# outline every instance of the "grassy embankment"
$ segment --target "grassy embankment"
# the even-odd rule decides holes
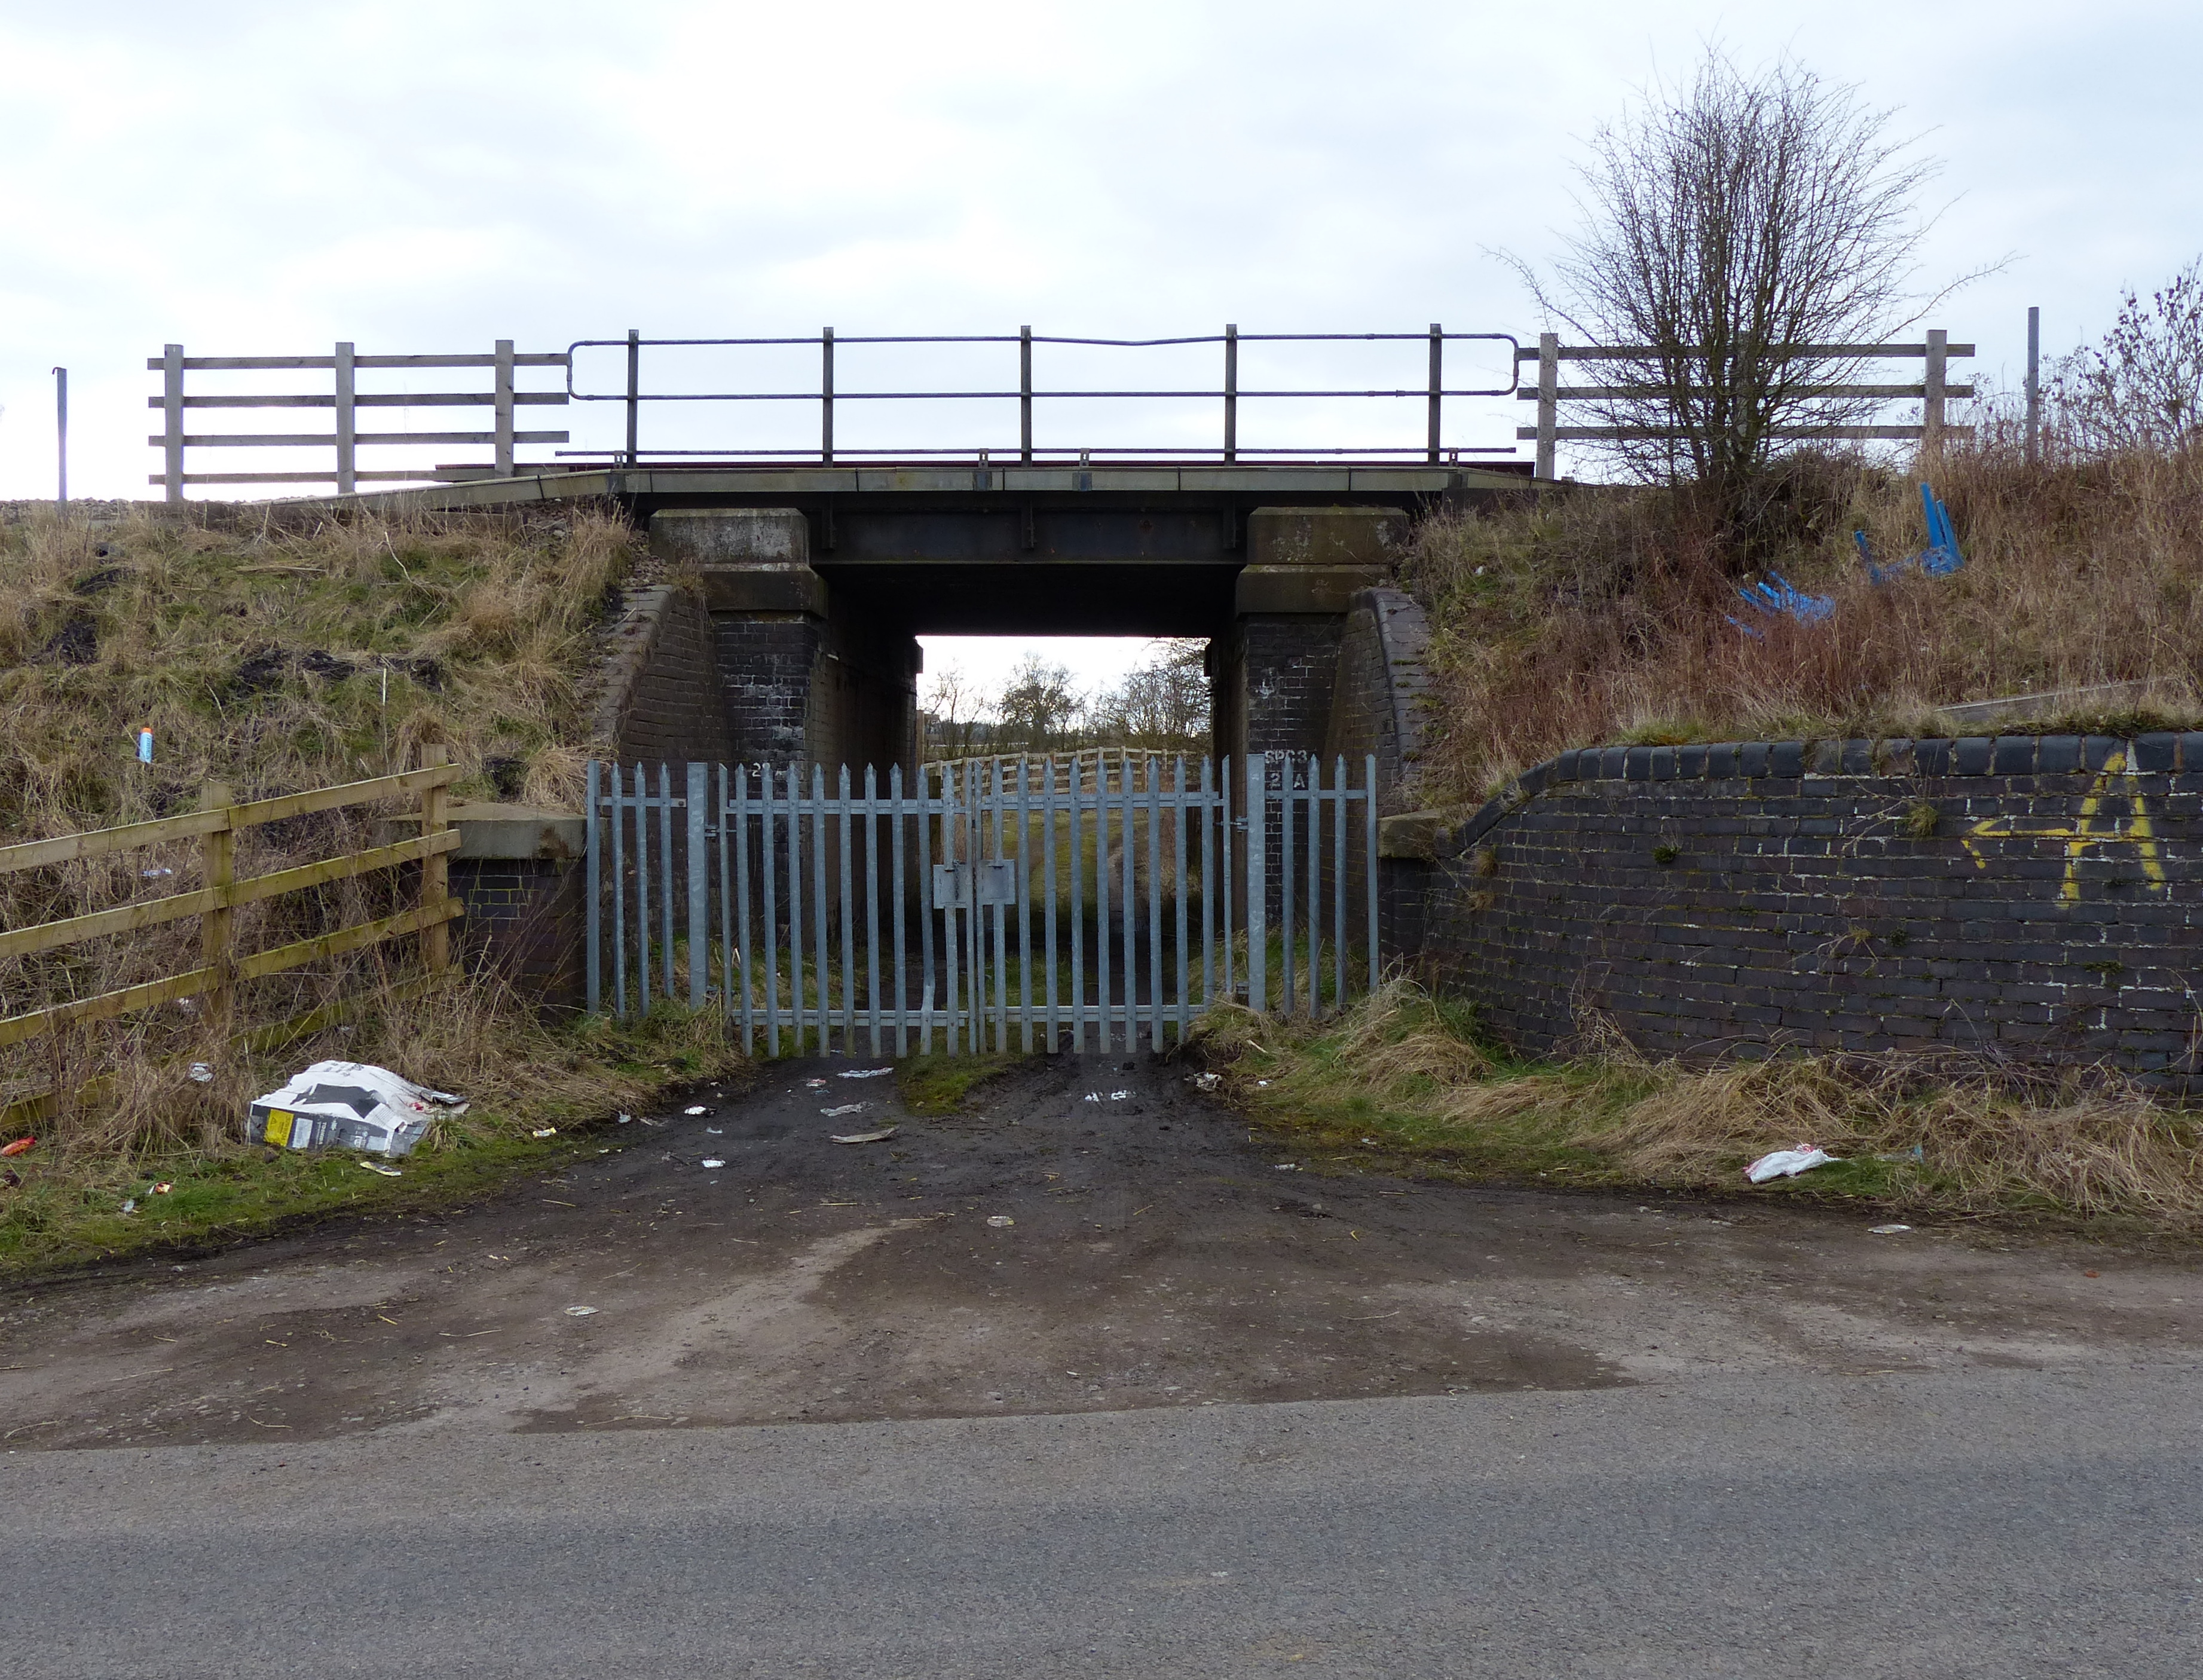
[[[2079,706],[2020,726],[2113,731],[2196,725],[2203,686],[2203,453],[2029,469],[2011,451],[1952,453],[1923,470],[1951,507],[1968,562],[1955,576],[1870,582],[1851,538],[1861,528],[1885,561],[1923,544],[1917,474],[1822,462],[1801,468],[1772,499],[1745,566],[1735,547],[1696,524],[1689,498],[1657,491],[1585,493],[1530,508],[1426,524],[1405,571],[1437,626],[1435,723],[1423,767],[1426,803],[1465,814],[1512,774],[1566,748],[1598,743],[1950,734],[1934,708],[1969,700],[2118,683],[2143,685],[2116,707]],[[1644,1061],[1617,1039],[1564,1064],[1521,1064],[1478,1041],[1466,1013],[1396,988],[1321,1033],[1223,1020],[1208,1035],[1249,1113],[1331,1152],[1408,1160],[1441,1174],[1555,1185],[1738,1190],[1747,1159],[1804,1139],[1852,1159],[1755,1195],[1859,1198],[1900,1212],[2031,1212],[2194,1231],[2203,1223],[2202,1134],[2192,1115],[2110,1077],[2077,1074],[2058,1089],[2013,1085],[2009,1075],[1894,1056],[1839,1060],[1807,1056],[1698,1068]],[[1733,593],[1742,577],[1771,571],[1835,602],[1830,618],[1810,625],[1753,613]]]
[[[1198,1041],[1235,1105],[1277,1134],[1314,1151],[1306,1164],[1362,1165],[1559,1188],[1744,1192],[1743,1167],[1762,1153],[1810,1141],[1844,1159],[1796,1178],[1750,1189],[1752,1197],[1863,1202],[1895,1216],[2030,1215],[2111,1229],[2150,1227],[2192,1234],[2203,1227],[2203,1125],[2137,1092],[2095,1080],[2032,1087],[1946,1074],[1894,1058],[1788,1058],[1697,1068],[1644,1060],[1618,1044],[1600,1056],[1545,1065],[1512,1059],[1478,1037],[1468,1009],[1436,1001],[1397,980],[1330,1024],[1283,1023],[1236,1011],[1214,1015]]]
[[[574,807],[587,754],[588,682],[598,628],[641,559],[629,528],[602,514],[336,523],[275,511],[206,509],[187,523],[140,515],[92,527],[38,517],[0,529],[0,843],[103,827],[190,809],[210,778],[245,799],[365,778],[410,764],[422,743],[443,742],[464,773],[457,794]],[[266,1026],[347,996],[370,1000],[349,1024],[264,1051],[236,1042],[185,1004],[0,1051],[0,1080],[14,1093],[116,1074],[104,1093],[36,1126],[37,1148],[0,1162],[0,1275],[173,1244],[194,1245],[265,1230],[305,1215],[460,1197],[573,1147],[573,1127],[643,1102],[669,1081],[740,1073],[715,1025],[666,1015],[624,1032],[594,1024],[551,1029],[494,985],[475,979],[408,997],[403,944],[245,988],[233,1027]],[[375,1062],[474,1101],[387,1180],[346,1156],[272,1156],[241,1137],[245,1103],[322,1056]],[[198,852],[190,843],[0,878],[0,922],[19,927],[196,886]],[[198,924],[192,920],[0,965],[0,1014],[196,967]],[[240,949],[262,949],[406,902],[387,874],[269,902],[239,913]],[[371,843],[375,811],[355,811],[255,829],[240,840],[238,874],[256,874]],[[132,741],[140,726],[155,731],[155,764],[135,763]],[[212,1083],[189,1080],[192,1061],[213,1064]]]

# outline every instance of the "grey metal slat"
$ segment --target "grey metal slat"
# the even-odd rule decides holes
[[[1044,1050],[1052,1056],[1060,1049],[1057,962],[1057,813],[1055,756],[1048,754],[1044,766],[1043,815],[1044,897],[1043,934],[1046,967],[1045,993],[1046,1022]]]
[[[1151,755],[1143,766],[1147,806],[1147,845],[1149,875],[1148,913],[1149,996],[1148,1010],[1151,1053],[1159,1056],[1162,1054],[1164,1015],[1161,896],[1164,884],[1161,870],[1161,760]]]
[[[932,866],[931,839],[933,822],[931,786],[934,779],[930,767],[922,762],[918,767],[918,804],[917,824],[918,857],[917,888],[923,983],[928,998],[933,997],[936,980],[931,873]],[[921,1017],[918,1054],[931,1055],[931,1018],[930,1013]],[[953,942],[949,942],[950,964],[953,973]],[[949,998],[953,1020],[953,990]],[[953,1035],[947,1046],[953,1051]]]
[[[1202,910],[1202,1012],[1214,1007],[1216,969],[1214,944],[1216,878],[1213,866],[1214,855],[1213,793],[1214,760],[1204,754],[1200,763],[1200,856]]]
[[[1096,1002],[1097,1051],[1106,1056],[1112,1050],[1113,1008],[1112,948],[1114,937],[1110,908],[1110,872],[1108,839],[1111,830],[1107,763],[1097,755],[1095,778],[1096,945],[1098,982]]]
[[[766,1044],[768,1055],[777,1059],[780,1051],[779,961],[777,920],[777,892],[775,828],[777,805],[772,766],[767,764],[759,766],[761,798],[759,864],[761,881],[761,914],[765,979]]]
[[[947,1054],[956,1055],[960,1044],[958,1009],[961,979],[963,927],[954,900],[938,912],[944,919],[942,926],[946,984],[944,1030],[945,1050]],[[953,766],[942,766],[940,772],[942,792],[941,825],[942,862],[953,872],[958,849],[957,833],[952,814],[956,772]]]
[[[706,837],[709,766],[692,760],[685,766],[687,806],[684,843],[686,851],[688,1002],[691,1010],[700,1010],[706,1003],[709,948],[708,926],[709,892],[706,871],[708,861]]]
[[[1084,874],[1083,804],[1083,766],[1078,754],[1072,754],[1068,766],[1068,860],[1071,879],[1070,919],[1070,1012],[1071,1050],[1075,1056],[1085,1052],[1085,1026],[1084,1012]]]
[[[1267,893],[1266,890],[1267,761],[1265,754],[1249,754],[1245,767],[1246,800],[1246,888],[1243,910],[1248,940],[1248,1008],[1257,1014],[1267,1011]]]
[[[1281,971],[1279,1012],[1289,1018],[1296,1012],[1297,996],[1294,915],[1295,907],[1296,838],[1293,815],[1293,755],[1281,754],[1280,803],[1280,890],[1279,924],[1281,944]]]
[[[1173,901],[1176,984],[1175,1038],[1181,1046],[1185,1042],[1190,1019],[1188,939],[1187,880],[1188,849],[1186,830],[1188,810],[1184,756],[1180,754],[1176,757],[1173,776]]]
[[[857,966],[854,948],[856,934],[853,890],[854,861],[852,807],[852,781],[849,766],[845,763],[838,770],[836,831],[838,851],[842,972],[842,1046],[844,1054],[853,1055],[857,1026],[855,994]]]
[[[753,1055],[755,1021],[752,955],[753,942],[750,912],[748,796],[748,768],[738,765],[731,769],[734,794],[731,820],[735,843],[732,906],[735,924],[735,946],[723,962],[723,970],[739,988],[741,1027],[744,1056]],[[729,769],[722,766],[720,808],[723,830],[723,861],[724,856],[724,834],[729,821],[729,803],[726,795]],[[728,907],[724,898],[725,882],[723,873],[723,926]]]
[[[792,763],[786,767],[788,888],[789,916],[788,941],[790,958],[790,1008],[794,1056],[806,1054],[806,1015],[803,988],[806,962],[804,949],[800,770]]]
[[[891,765],[889,774],[892,897],[893,979],[892,993],[895,1022],[895,1054],[899,1059],[909,1054],[907,1003],[906,942],[905,792],[901,764]]]
[[[816,1018],[818,1032],[818,1054],[830,1053],[832,1001],[828,866],[828,811],[824,765],[814,764],[812,768],[812,855],[811,874],[812,896]]]
[[[1233,815],[1234,802],[1234,761],[1228,754],[1223,759],[1220,776],[1221,803],[1220,816],[1221,899],[1220,903],[1222,981],[1222,997],[1228,1001],[1236,998],[1233,939],[1233,899],[1237,866],[1243,849],[1237,842]]]
[[[1031,916],[1030,911],[1030,765],[1023,756],[1019,760],[1017,806],[1019,825],[1016,849],[1018,879],[1014,909],[1019,957],[1020,1043],[1022,1054],[1031,1055],[1033,1049],[1031,964]]]
[[[664,995],[670,1003],[676,997],[676,954],[673,856],[672,791],[669,764],[660,761],[659,778],[659,867],[662,872],[659,896],[662,927],[661,957]]]
[[[880,978],[879,877],[877,790],[875,767],[868,764],[865,768],[863,821],[865,855],[866,989],[869,1052],[876,1061],[882,1054],[882,1003]]]
[[[585,1009],[591,1016],[601,1012],[601,899],[602,868],[600,808],[601,766],[599,760],[590,759],[586,770],[585,887]]]
[[[1338,754],[1334,766],[1333,833],[1333,906],[1334,1007],[1343,1011],[1346,1005],[1348,960],[1346,903],[1348,872],[1347,814],[1349,784],[1344,758]]]
[[[635,818],[638,989],[638,1008],[641,1014],[647,1015],[651,1006],[651,931],[649,883],[649,837],[647,778],[646,767],[639,762],[635,767]]]
[[[968,1043],[972,1054],[984,1052],[987,1008],[985,919],[977,902],[977,867],[983,855],[983,784],[977,764],[966,767],[964,781],[964,856],[972,865],[972,890],[970,901],[962,908],[967,944]]]
[[[1374,754],[1365,756],[1364,802],[1367,869],[1366,880],[1367,924],[1367,973],[1369,990],[1373,993],[1379,986],[1381,959],[1379,936],[1378,829],[1376,762]]]
[[[1321,763],[1320,755],[1312,754],[1308,757],[1308,797],[1305,823],[1308,850],[1308,873],[1305,899],[1307,929],[1305,958],[1308,982],[1308,1013],[1311,1020],[1321,1016],[1320,979],[1321,968],[1320,939],[1322,916],[1320,888],[1321,797]]]
[[[1119,896],[1122,928],[1121,955],[1124,982],[1123,1047],[1127,1056],[1137,1052],[1138,1036],[1137,993],[1139,969],[1137,943],[1137,907],[1135,877],[1137,859],[1134,791],[1131,762],[1128,757],[1120,766],[1119,786],[1122,865]]]

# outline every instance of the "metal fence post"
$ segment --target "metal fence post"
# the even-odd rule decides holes
[[[1552,480],[1556,471],[1558,348],[1558,335],[1550,332],[1539,334],[1534,476],[1539,479]]]
[[[184,354],[181,344],[164,344],[163,367],[164,463],[165,500],[174,505],[184,500]]]
[[[626,434],[625,440],[625,464],[631,469],[637,465],[640,392],[640,337],[638,329],[629,328],[627,334],[627,382],[625,402]]]
[[[495,340],[494,418],[494,470],[498,476],[510,477],[515,475],[513,340]]]
[[[1245,853],[1247,866],[1243,916],[1249,944],[1247,967],[1249,1009],[1258,1015],[1267,1009],[1267,865],[1265,853],[1267,804],[1266,785],[1267,759],[1264,753],[1250,752],[1246,758]]]
[[[830,326],[822,329],[822,429],[821,458],[823,464],[830,464],[834,458],[834,331]]]
[[[1227,323],[1225,328],[1224,438],[1223,459],[1227,462],[1237,461],[1237,424],[1238,336],[1236,323]]]
[[[68,509],[68,369],[57,366],[51,370],[56,382],[57,458],[57,517],[66,521]]]
[[[335,475],[337,494],[350,494],[357,493],[354,344],[341,340],[335,345],[334,360],[335,420],[334,423]]]
[[[1945,423],[1947,365],[1947,332],[1944,329],[1929,329],[1927,334],[1927,349],[1923,405],[1922,451],[1931,453],[1940,449]]]
[[[1440,323],[1432,322],[1429,328],[1427,446],[1426,460],[1433,464],[1439,461],[1441,434],[1444,334]]]
[[[2039,373],[2040,354],[2040,307],[2030,306],[2028,311],[2027,335],[2026,413],[2025,461],[2031,467],[2039,461],[2041,423],[2041,401]]]
[[[1033,439],[1032,414],[1032,332],[1030,324],[1020,327],[1020,460],[1029,462],[1032,459]]]
[[[686,863],[688,1003],[692,1011],[701,1011],[707,1000],[709,889],[707,882],[707,819],[710,799],[708,764],[691,760],[686,766]]]
[[[600,813],[601,765],[593,757],[587,766],[585,842],[585,1010],[593,1016],[601,1011],[601,888],[603,855]]]

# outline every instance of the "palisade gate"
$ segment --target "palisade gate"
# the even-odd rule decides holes
[[[1218,760],[1109,750],[1066,755],[994,757],[924,765],[916,778],[813,766],[590,764],[587,774],[586,985],[588,1010],[629,1018],[661,1003],[723,1009],[747,1052],[773,1056],[831,1050],[875,1056],[1013,1051],[1164,1050],[1220,1002],[1288,1015],[1326,1015],[1378,983],[1376,761],[1281,754]]]

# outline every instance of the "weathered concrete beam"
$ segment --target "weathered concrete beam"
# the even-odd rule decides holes
[[[1358,506],[1296,507],[1258,507],[1247,517],[1248,562],[1254,567],[1308,566],[1378,568],[1388,575],[1406,547],[1410,522],[1400,508]]]

